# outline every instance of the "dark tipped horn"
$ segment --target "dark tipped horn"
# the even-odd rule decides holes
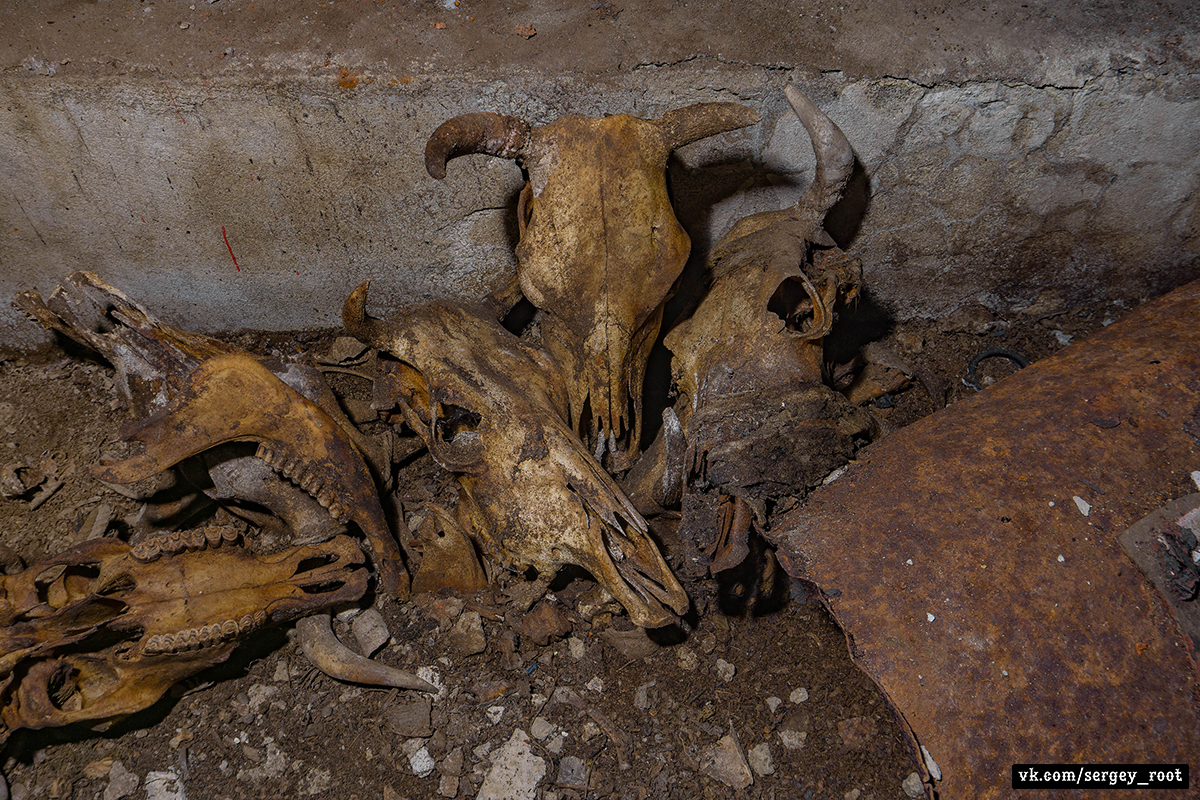
[[[663,132],[668,152],[694,141],[720,133],[748,126],[757,122],[761,119],[760,115],[752,109],[738,104],[723,102],[697,104],[668,112],[655,122]]]
[[[368,316],[366,312],[366,298],[370,283],[367,279],[361,283],[347,298],[344,303],[342,313],[343,325],[348,333],[365,344],[380,349],[384,348],[388,338],[383,321]]]
[[[826,213],[840,198],[853,168],[854,156],[851,146],[842,131],[802,93],[791,84],[785,87],[786,97],[810,136],[816,159],[816,168],[814,181],[795,206],[797,212],[812,214],[814,224],[819,227]]]
[[[431,176],[439,180],[445,178],[447,161],[463,154],[480,153],[505,158],[517,158],[522,154],[530,133],[530,125],[522,119],[490,112],[479,112],[462,115],[446,121],[437,128],[427,143],[425,154],[426,169]]]

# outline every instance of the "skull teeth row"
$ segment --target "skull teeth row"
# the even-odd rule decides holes
[[[334,490],[323,483],[317,475],[304,463],[277,452],[264,442],[257,447],[256,456],[266,462],[274,469],[313,496],[322,507],[326,508],[333,518],[343,524],[349,521],[347,510],[335,495]]]
[[[183,630],[173,634],[157,634],[148,638],[142,647],[143,655],[158,655],[194,651],[225,642],[261,627],[268,619],[265,611],[259,610],[251,614],[247,614],[238,619],[230,619],[223,622]]]
[[[159,534],[148,538],[131,547],[131,555],[140,562],[153,562],[165,555],[174,555],[184,552],[195,552],[206,548],[215,549],[223,545],[236,543],[240,537],[240,532],[234,528],[211,526],[205,528]]]

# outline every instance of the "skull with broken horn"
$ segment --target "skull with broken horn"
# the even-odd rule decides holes
[[[627,478],[626,487],[642,508],[683,502],[682,538],[696,540],[710,556],[724,551],[735,516],[744,539],[750,503],[761,518],[764,504],[784,496],[802,495],[853,455],[855,437],[869,433],[875,425],[869,416],[826,384],[823,343],[833,324],[836,308],[856,297],[861,281],[861,265],[837,248],[822,226],[825,215],[840,197],[855,161],[851,147],[840,129],[793,86],[786,87],[787,98],[813,141],[817,164],[814,181],[794,206],[743,218],[718,242],[709,259],[711,285],[692,315],[669,332],[664,341],[673,354],[672,369],[679,402],[667,412],[662,434]],[[743,543],[732,546],[731,552],[746,553]],[[735,498],[740,505],[723,508]],[[728,559],[714,566],[731,566]]]
[[[267,625],[277,625],[342,603],[355,602],[367,591],[368,579],[363,553],[350,537],[339,536],[323,544],[299,547],[273,555],[256,555],[243,546],[237,529],[212,527],[152,536],[133,546],[114,539],[92,540],[0,580],[0,741],[19,728],[37,729],[81,722],[103,723],[151,706],[175,683],[223,661],[247,635]]]
[[[517,159],[530,176],[519,201],[518,281],[524,296],[542,312],[541,331],[543,346],[562,365],[567,383],[570,426],[613,471],[628,469],[639,449],[642,409],[642,388],[647,359],[661,324],[663,304],[687,259],[691,243],[671,209],[665,177],[666,160],[673,150],[696,140],[752,124],[760,118],[753,110],[733,103],[707,103],[672,111],[657,120],[645,120],[622,114],[597,119],[571,115],[539,127],[517,118],[493,113],[466,114],[443,123],[426,144],[426,168],[433,177],[442,179],[448,159],[471,152]]]
[[[481,309],[478,313],[458,304],[434,303],[406,309],[389,322],[368,317],[365,311],[367,282],[351,293],[343,309],[344,326],[354,337],[382,351],[381,358],[398,395],[392,398],[406,422],[424,439],[435,461],[456,475],[462,490],[455,516],[488,557],[506,566],[523,569],[530,566],[548,578],[568,563],[584,567],[626,608],[632,621],[647,628],[670,624],[690,603],[648,534],[646,524],[608,474],[596,463],[566,422],[567,396],[553,359],[509,333]]]

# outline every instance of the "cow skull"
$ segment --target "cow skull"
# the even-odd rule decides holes
[[[642,409],[642,387],[647,357],[660,327],[663,304],[687,259],[691,243],[671,209],[664,175],[669,153],[686,143],[757,122],[758,113],[729,102],[694,105],[648,121],[623,114],[597,119],[569,115],[545,126],[533,126],[518,118],[491,113],[467,114],[442,123],[426,145],[426,168],[433,177],[443,179],[447,160],[466,153],[484,153],[518,160],[530,176],[519,202],[518,278],[521,291],[543,313],[541,331],[544,348],[565,368],[571,428],[601,457],[609,452],[608,466],[615,471],[626,469],[638,453]]]
[[[374,320],[365,313],[367,282],[351,293],[342,311],[345,328],[361,341],[387,353],[381,357],[403,419],[423,438],[436,462],[457,475],[461,490],[456,517],[489,557],[504,565],[521,569],[531,566],[547,577],[568,563],[584,567],[624,605],[634,623],[646,627],[663,626],[688,609],[688,599],[647,533],[646,524],[606,472],[594,460],[564,420],[569,401],[553,360],[500,327],[486,312],[474,313],[461,305],[437,303],[406,309],[393,321]]]
[[[154,536],[132,546],[114,539],[94,539],[9,577],[0,577],[0,743],[16,728],[38,729],[83,721],[103,723],[152,706],[174,683],[225,660],[241,640],[254,631],[361,598],[369,581],[362,552],[350,537],[339,536],[323,544],[295,548],[270,556],[256,555],[241,545],[238,530],[211,527]]]

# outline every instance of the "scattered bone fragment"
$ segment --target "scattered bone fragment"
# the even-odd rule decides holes
[[[763,776],[768,776],[774,774],[775,768],[769,744],[764,742],[751,748],[747,756],[748,763],[756,775]]]
[[[108,773],[109,781],[103,793],[103,800],[119,800],[129,796],[136,791],[141,782],[138,776],[127,770],[122,762],[118,760],[113,760]]]

